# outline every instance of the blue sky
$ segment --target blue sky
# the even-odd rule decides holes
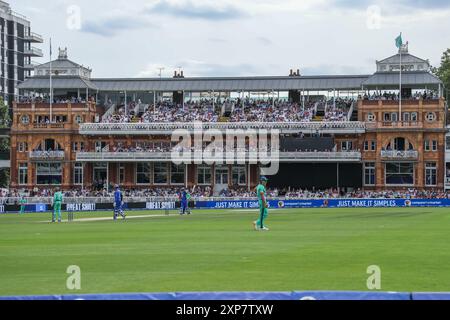
[[[405,41],[409,41],[411,53],[431,61],[434,66],[439,63],[442,52],[450,46],[450,33],[444,31],[450,29],[450,1],[446,0],[283,0],[119,0],[115,1],[99,0],[9,0],[12,9],[27,16],[32,22],[33,31],[43,35],[46,42],[42,47],[46,56],[36,62],[48,61],[48,43],[51,36],[54,48],[68,46],[70,59],[92,68],[95,77],[157,77],[159,67],[164,67],[163,76],[172,76],[177,67],[182,67],[186,76],[288,75],[289,69],[300,69],[302,74],[364,74],[374,72],[375,62],[395,53],[394,39],[402,31]]]

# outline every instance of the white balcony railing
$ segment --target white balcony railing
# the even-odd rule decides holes
[[[171,133],[175,130],[180,129],[191,131],[198,129],[206,130],[211,129],[224,130],[232,130],[263,129],[272,130],[277,129],[283,132],[295,132],[314,133],[318,132],[327,133],[365,133],[365,123],[353,121],[345,121],[341,122],[264,122],[210,123],[114,123],[90,123],[80,124],[79,134],[98,135],[108,134],[113,135],[121,135],[125,134],[138,135],[148,135],[149,133],[164,134]]]
[[[382,158],[395,159],[418,159],[419,154],[418,151],[412,150],[407,151],[391,150],[382,150],[381,152],[381,156]]]
[[[32,62],[28,62],[24,64],[24,68],[27,69],[32,69],[36,68],[39,64],[37,62],[31,61]]]
[[[258,152],[251,152],[243,153],[235,157],[227,158],[226,152],[220,154],[216,153],[211,156],[203,156],[202,160],[206,162],[224,162],[231,160],[237,162],[256,163],[262,159],[277,159],[281,162],[309,162],[313,161],[326,162],[358,162],[362,160],[361,152],[354,151],[350,152],[279,152],[279,154],[274,153],[261,156]],[[82,162],[167,162],[175,160],[171,152],[85,152],[81,152],[76,155],[77,161]],[[184,160],[189,160],[193,162],[199,156],[199,152],[194,152],[179,156]]]
[[[29,158],[35,160],[49,160],[49,159],[53,160],[57,160],[61,159],[61,160],[65,158],[65,152],[63,151],[31,151],[29,154]]]
[[[28,56],[41,57],[43,57],[43,51],[40,49],[34,47],[30,47],[32,48],[26,49],[24,50],[24,54]]]
[[[44,39],[43,39],[42,35],[35,33],[31,32],[30,34],[24,36],[24,39],[27,41],[35,43],[43,43]]]

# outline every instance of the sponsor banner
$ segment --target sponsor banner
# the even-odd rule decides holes
[[[145,209],[148,210],[171,210],[176,209],[177,205],[177,202],[147,202],[145,205]]]
[[[450,207],[450,199],[317,199],[313,200],[268,200],[269,208],[344,208],[353,208],[362,207],[366,208],[375,207]],[[197,201],[195,208],[216,209],[258,209],[258,201],[254,200],[234,200],[232,201]]]
[[[450,207],[450,199],[315,199],[313,200],[268,200],[269,208],[273,209],[308,208],[356,208],[360,207],[364,208],[377,207]],[[206,209],[240,209],[257,210],[259,205],[257,200],[226,200],[224,201],[198,201],[189,203],[189,208]],[[161,201],[159,202],[132,202],[124,204],[124,210],[175,210],[180,208],[180,201]],[[91,212],[101,210],[113,210],[113,203],[72,203],[70,204],[63,204],[61,210],[69,212]],[[28,213],[43,212],[51,212],[53,208],[47,204],[27,204],[24,211]],[[0,204],[0,214],[7,213],[20,212],[20,205],[4,205]]]
[[[257,209],[259,205],[257,200],[253,200],[239,200],[235,201],[198,201],[195,203],[195,207],[198,208],[221,209]]]
[[[69,203],[71,204],[66,204],[66,206],[65,210],[71,212],[93,211],[96,211],[96,203]]]

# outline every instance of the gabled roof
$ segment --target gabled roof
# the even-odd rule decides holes
[[[402,64],[405,63],[428,63],[428,61],[417,57],[408,53],[404,53],[401,58],[402,60]],[[377,63],[386,64],[399,64],[400,62],[400,54],[396,54],[392,56],[377,62]]]
[[[69,68],[84,68],[89,70],[89,68],[82,66],[68,59],[56,59],[51,62],[51,66],[55,69],[60,68],[64,69]],[[45,68],[50,68],[50,62],[48,62],[37,66],[36,69]]]
[[[442,81],[434,75],[428,72],[422,71],[423,72],[416,71],[418,72],[402,72],[402,84],[409,87],[413,89],[418,88],[423,88],[427,86],[432,87],[436,87],[440,84],[442,84]],[[373,75],[363,82],[363,87],[377,87],[380,89],[386,88],[398,87],[400,82],[400,76],[399,72],[378,72]]]
[[[79,77],[52,77],[52,87],[55,89],[83,89],[98,90],[97,86],[90,81],[90,80]],[[17,86],[19,89],[30,90],[37,90],[41,89],[48,90],[50,87],[50,81],[49,77],[42,77],[37,76],[29,78]]]
[[[134,78],[122,79],[118,78],[112,79],[92,79],[92,82],[102,91],[164,91],[168,92],[173,91],[192,91],[194,92],[216,90],[214,91],[238,91],[303,90],[346,90],[359,89],[363,81],[368,79],[369,75],[341,76],[336,76],[312,76],[290,77],[286,76],[282,77],[278,76],[254,77],[214,77],[206,78],[202,77],[184,78]]]

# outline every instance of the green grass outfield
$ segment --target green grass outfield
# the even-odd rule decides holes
[[[111,212],[76,214],[76,221],[71,223],[51,224],[44,221],[50,219],[50,214],[0,215],[0,295],[35,295],[58,294],[196,291],[280,291],[303,290],[367,290],[367,266],[378,265],[382,271],[381,291],[450,291],[450,208],[391,208],[365,209],[319,209],[271,210],[268,222],[271,232],[256,232],[252,230],[252,222],[257,216],[256,211],[195,211],[193,216],[179,217],[174,210],[169,217],[162,212],[128,212],[130,216],[160,215],[114,222],[110,220],[96,221],[78,219],[113,216]],[[81,269],[81,291],[66,290],[66,270],[69,265],[78,265]]]

